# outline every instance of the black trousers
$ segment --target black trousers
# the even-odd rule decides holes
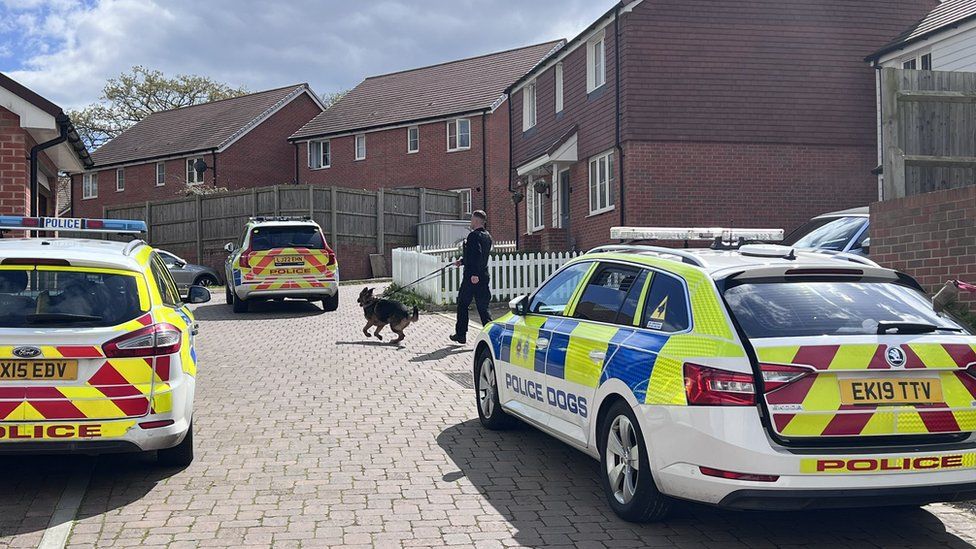
[[[489,281],[487,277],[479,277],[479,284],[471,284],[470,277],[466,275],[459,288],[457,308],[457,320],[455,333],[462,336],[466,335],[468,329],[469,309],[472,299],[475,301],[482,325],[489,323],[491,319],[488,307],[491,299]]]

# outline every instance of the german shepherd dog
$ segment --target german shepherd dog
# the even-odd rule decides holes
[[[414,305],[412,313],[402,304],[392,300],[383,298],[378,298],[373,295],[374,288],[364,288],[361,292],[357,301],[363,309],[367,322],[363,329],[363,333],[368,337],[373,336],[382,341],[383,337],[380,332],[385,326],[389,325],[391,329],[398,337],[390,343],[400,343],[405,337],[403,332],[409,324],[418,320],[419,316],[418,308]],[[375,326],[374,332],[370,335],[369,328]]]

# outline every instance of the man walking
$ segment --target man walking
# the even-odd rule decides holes
[[[488,308],[491,297],[489,283],[488,260],[492,245],[492,237],[486,229],[487,215],[483,210],[477,210],[472,213],[470,226],[471,230],[463,245],[462,259],[458,260],[454,265],[463,266],[463,274],[458,296],[456,331],[449,339],[457,343],[465,344],[469,317],[468,308],[474,298],[482,325],[488,324],[491,320]]]

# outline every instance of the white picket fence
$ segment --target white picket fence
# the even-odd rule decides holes
[[[515,297],[531,293],[549,276],[566,262],[580,254],[576,252],[496,253],[492,252],[489,263],[492,296],[495,301],[507,301]],[[420,250],[416,248],[399,248],[392,250],[393,282],[399,285],[406,285],[453,262],[458,254],[447,254],[440,250]],[[437,304],[455,304],[462,273],[461,267],[446,267],[441,274],[412,286],[410,290]]]

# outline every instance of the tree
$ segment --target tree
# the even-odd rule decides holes
[[[172,78],[164,75],[161,71],[136,65],[129,71],[107,81],[98,102],[68,113],[82,139],[90,150],[94,150],[151,114],[156,112],[239,96],[248,92],[244,87],[235,88],[203,76],[179,74]]]
[[[326,109],[330,108],[347,94],[349,90],[341,90],[334,92],[328,92],[324,93],[320,96],[321,102],[325,105]]]

